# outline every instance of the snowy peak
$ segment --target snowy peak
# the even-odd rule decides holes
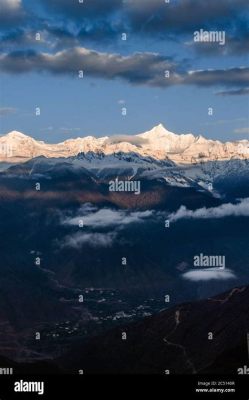
[[[147,146],[148,148],[160,151],[160,150],[169,153],[181,153],[189,147],[193,143],[196,141],[196,137],[191,134],[183,134],[179,135],[169,131],[161,124],[153,128],[149,131],[144,133],[136,136],[142,137],[147,140]]]
[[[115,136],[96,138],[92,136],[80,137],[73,139],[69,139],[63,142],[56,144],[50,144],[36,140],[29,136],[17,131],[13,131],[4,136],[0,137],[0,161],[18,162],[40,156],[59,158],[60,157],[70,157],[75,156],[80,153],[86,153],[91,152],[109,155],[121,152],[129,155],[136,154],[142,157],[150,157],[156,160],[170,160],[175,163],[184,164],[188,164],[218,160],[228,160],[233,158],[242,159],[249,159],[249,140],[244,140],[224,143],[217,141],[207,139],[202,136],[195,136],[191,133],[185,134],[176,134],[166,129],[163,124],[159,124],[148,131],[137,135],[120,135],[117,140]]]
[[[194,141],[196,138],[193,134],[189,133],[185,134],[177,134],[170,131],[165,128],[163,124],[159,124],[151,129],[151,130],[141,134],[140,134],[136,136],[143,137],[149,139],[164,139],[175,141],[180,141],[178,140],[185,141],[189,141],[190,139]]]
[[[16,136],[16,138],[21,137],[28,137],[22,133],[18,131],[14,131],[16,130],[9,132],[6,136],[15,138]]]
[[[164,127],[164,125],[160,123],[160,124],[154,127],[150,130],[144,133],[140,134],[137,135],[137,136],[145,138],[161,138],[179,136],[169,131]]]
[[[22,133],[18,131],[14,131],[16,130],[10,132],[4,137],[9,138],[13,139],[11,140],[28,139],[32,139],[31,137]]]
[[[146,133],[151,134],[155,136],[163,136],[168,134],[172,134],[172,132],[168,131],[161,122],[160,124],[159,124],[154,127],[148,132]]]

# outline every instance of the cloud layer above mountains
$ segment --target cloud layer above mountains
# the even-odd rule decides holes
[[[181,66],[171,59],[155,53],[137,53],[127,56],[99,52],[83,48],[77,47],[64,50],[53,54],[33,51],[17,51],[0,55],[0,70],[7,73],[46,72],[54,74],[67,74],[76,77],[82,69],[85,76],[101,78],[110,80],[115,79],[121,79],[131,84],[141,85],[144,84],[156,87],[166,87],[174,85],[194,85],[204,87],[214,86],[231,87],[244,87],[249,81],[249,68],[243,67],[218,70],[212,70],[184,71]],[[165,78],[165,71],[169,71],[171,78]]]
[[[132,35],[145,36],[152,35],[165,38],[170,34],[174,39],[176,35],[185,35],[199,29],[222,29],[232,33],[232,39],[239,37],[246,42],[248,29],[246,23],[246,17],[248,10],[248,2],[244,0],[208,0],[197,0],[171,1],[167,3],[161,0],[108,0],[104,1],[96,0],[73,1],[63,0],[37,0],[37,8],[31,7],[31,0],[2,0],[8,13],[20,14],[25,12],[31,26],[38,9],[42,11],[40,21],[50,26],[58,24],[58,19],[63,20],[64,30],[70,30],[70,24],[75,26],[74,36],[95,39],[99,37],[110,38],[114,39],[119,32],[126,32]],[[232,40],[229,45],[233,46]]]

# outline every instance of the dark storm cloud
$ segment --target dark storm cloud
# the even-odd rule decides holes
[[[161,0],[127,0],[127,12],[134,30],[163,31],[167,30],[191,32],[196,29],[214,26],[219,30],[221,26],[225,27],[234,24],[236,18],[243,12],[248,9],[248,0],[199,0],[188,0],[166,3]]]
[[[83,48],[76,47],[71,49],[64,50],[53,54],[47,53],[39,53],[32,51],[17,51],[7,54],[0,55],[0,70],[10,73],[22,73],[31,71],[38,72],[44,71],[56,74],[77,74],[79,70],[83,70],[85,76],[96,77],[107,79],[121,78],[131,83],[138,84],[146,84],[157,87],[160,80],[162,85],[166,86],[177,82],[178,76],[174,70],[176,66],[172,59],[153,53],[135,53],[129,56],[122,56],[118,54],[101,53]],[[164,78],[164,70],[173,70],[171,80]]]
[[[208,87],[212,86],[229,87],[237,90],[248,86],[249,78],[249,68],[239,67],[227,69],[208,70],[186,71],[171,58],[154,53],[135,53],[125,56],[119,54],[103,53],[84,48],[76,47],[53,53],[47,53],[43,52],[39,53],[32,51],[17,51],[0,55],[0,70],[9,73],[42,72],[48,72],[54,74],[67,74],[77,76],[79,70],[84,70],[84,77],[96,77],[106,79],[122,79],[131,84],[138,85],[140,84],[157,87],[165,87],[178,84]],[[165,79],[165,71],[170,71],[170,77]]]
[[[64,31],[75,37],[75,28],[73,35],[71,31],[73,27],[73,22],[79,33],[79,39],[86,37],[92,37],[93,41],[96,37],[104,40],[109,36],[115,35],[115,26],[119,29],[120,23],[117,26],[117,21],[112,20],[112,16],[115,11],[122,9],[122,0],[86,0],[82,3],[77,0],[36,0],[36,4],[39,5],[45,14],[32,7],[32,0],[0,0],[0,6],[1,10],[0,15],[0,31],[10,31],[15,30],[17,26],[21,26],[19,23],[28,30],[42,30],[47,23],[48,32],[51,30],[59,39]]]
[[[200,45],[193,43],[194,49],[207,55],[224,53],[225,54],[240,54],[247,53],[249,49],[248,38],[248,20],[249,4],[247,0],[198,0],[188,0],[166,3],[161,0],[127,0],[127,16],[131,30],[141,35],[157,35],[160,37],[169,37],[169,33],[172,38],[192,36],[194,31],[202,29],[207,30],[222,30],[226,32],[227,40],[226,46],[222,47],[212,43],[206,44],[201,43]]]
[[[17,27],[2,33],[0,43],[0,47],[4,52],[4,49],[17,48],[22,49],[33,48],[40,44],[42,44],[45,48],[61,49],[65,49],[69,47],[76,47],[86,40],[94,42],[97,42],[103,38],[112,40],[114,36],[120,34],[116,28],[106,22],[102,23],[97,26],[85,26],[81,27],[80,32],[74,33],[65,27],[50,24],[46,21],[41,21],[40,19],[39,23],[34,23],[32,27],[26,28],[28,27],[23,28]],[[36,41],[35,37],[38,32],[41,34],[41,41]]]
[[[77,20],[84,18],[96,18],[105,16],[121,9],[122,7],[122,0],[106,0],[102,1],[98,0],[85,0],[81,3],[77,0],[73,1],[67,0],[40,0],[42,6],[46,8],[48,12],[54,12],[57,14],[63,15],[67,18],[73,18]]]
[[[196,71],[190,72],[185,76],[184,81],[185,84],[194,84],[200,86],[210,86],[217,85],[231,87],[236,86],[242,86],[248,85],[249,81],[249,68],[238,67],[238,68],[223,69],[215,70],[206,70]]]
[[[122,13],[122,19],[126,18],[127,25],[130,25],[133,31],[158,31],[165,32],[165,30],[190,31],[199,27],[205,28],[207,26],[219,24],[224,26],[230,24],[242,13],[248,8],[248,0],[197,0],[172,1],[167,3],[163,0],[107,0],[103,1],[97,0],[84,0],[82,4],[78,1],[60,0],[40,0],[40,3],[50,12],[63,15],[68,18],[72,18],[76,20],[81,20],[89,17],[93,20],[102,19],[107,16],[115,14]]]
[[[103,44],[108,40],[118,39],[122,32],[131,33],[133,37],[141,40],[146,36],[162,39],[183,40],[181,41],[191,40],[194,31],[199,29],[216,30],[226,30],[227,43],[224,48],[213,43],[209,44],[205,43],[200,45],[193,43],[193,49],[207,55],[218,54],[242,54],[248,52],[249,48],[248,39],[248,20],[249,4],[247,0],[190,0],[172,1],[167,3],[163,0],[85,0],[81,3],[77,0],[36,0],[45,12],[46,16],[41,17],[28,7],[28,2],[17,0],[1,0],[4,8],[0,22],[11,29],[15,26],[15,22],[26,15],[24,26],[31,30],[47,30],[47,36],[54,40],[54,48],[63,48],[63,39],[66,47],[80,45],[85,45],[86,40],[94,42],[99,41]],[[46,29],[46,20],[48,21]]]
[[[79,42],[88,39],[94,41],[100,40],[105,41],[114,38],[123,31],[125,26],[126,26],[125,17],[123,13],[122,0],[84,0],[83,4],[78,1],[58,0],[42,0],[41,3],[48,13],[51,23],[58,22],[58,14],[62,17],[66,23],[74,22],[77,29],[77,33],[76,37]],[[115,15],[119,13],[119,17]]]
[[[74,23],[77,31],[76,37],[81,41],[87,39],[94,41],[99,40],[103,42],[109,39],[115,39],[123,32],[135,34],[140,39],[146,35],[161,38],[169,38],[175,40],[181,36],[192,35],[195,30],[206,29],[225,30],[227,35],[230,39],[227,44],[230,53],[243,53],[248,51],[248,20],[249,4],[247,0],[195,0],[173,1],[167,3],[163,0],[85,0],[81,3],[77,0],[36,0],[46,12],[46,18],[49,22],[50,27],[54,26],[56,31],[56,26],[63,23],[57,33],[60,37],[60,29],[65,29],[69,31]],[[7,4],[8,9],[4,17],[5,21],[8,25],[8,16],[20,16],[23,11],[21,0],[1,0]],[[209,53],[221,52],[225,50],[215,46],[196,46],[197,50]],[[39,24],[40,18],[38,14],[32,16],[32,12],[26,7],[28,18],[27,24],[31,27],[35,23]],[[11,2],[16,6],[9,12]]]

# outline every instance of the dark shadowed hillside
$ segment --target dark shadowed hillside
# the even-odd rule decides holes
[[[249,286],[234,289],[216,297],[194,303],[185,303],[135,323],[115,329],[78,346],[61,361],[65,368],[69,368],[72,372],[78,369],[83,369],[87,373],[117,373],[122,374],[126,373],[135,374],[144,373],[163,374],[166,369],[172,374],[218,373],[237,374],[237,369],[248,363],[247,336],[249,329]],[[125,331],[127,340],[122,340],[122,335]],[[207,336],[211,337],[213,333],[213,339],[209,340]]]

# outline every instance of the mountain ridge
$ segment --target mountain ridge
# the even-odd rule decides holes
[[[113,154],[118,152],[131,153],[136,153],[142,156],[149,157],[159,160],[169,159],[178,164],[191,164],[202,161],[223,160],[228,160],[232,158],[249,159],[249,140],[241,140],[230,142],[223,142],[216,140],[207,139],[201,135],[196,136],[191,133],[183,134],[176,134],[168,130],[161,124],[159,124],[148,131],[134,135],[122,135],[106,136],[98,138],[91,136],[80,137],[53,144],[37,140],[19,131],[12,131],[0,137],[0,161],[17,162],[25,161],[40,156],[44,156],[49,158],[66,157],[64,158],[75,156],[80,153],[95,152],[102,152],[107,155]]]

